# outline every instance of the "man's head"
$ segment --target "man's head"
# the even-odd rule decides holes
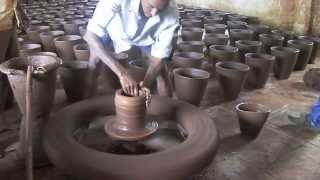
[[[161,10],[165,9],[168,5],[170,0],[141,0],[141,2],[144,14],[146,15],[144,16],[151,17],[157,15]]]

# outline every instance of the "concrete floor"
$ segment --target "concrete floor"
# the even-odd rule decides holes
[[[201,173],[189,179],[192,180],[320,180],[320,136],[319,131],[310,128],[302,121],[292,121],[288,119],[288,114],[300,112],[308,112],[310,108],[320,93],[304,86],[302,79],[304,72],[295,72],[289,80],[278,81],[271,77],[264,89],[252,91],[243,91],[237,101],[218,105],[221,101],[221,97],[216,79],[210,80],[206,94],[200,108],[208,112],[215,121],[220,133],[221,139],[219,150],[217,155],[209,167]],[[234,107],[238,102],[254,102],[261,103],[271,108],[272,112],[267,122],[259,136],[254,140],[247,139],[241,136]],[[12,130],[0,133],[0,150],[12,142],[17,139],[17,132],[19,115],[16,108],[7,111],[5,116],[10,117],[7,121]],[[53,167],[45,167],[35,171],[37,179],[46,180],[74,180],[74,179]],[[63,90],[57,90],[56,109],[62,105],[66,105]],[[12,176],[9,180],[22,179],[22,171]],[[308,68],[318,66],[318,64],[309,66]]]

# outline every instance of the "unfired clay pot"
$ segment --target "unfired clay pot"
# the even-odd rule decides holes
[[[246,29],[247,27],[246,28],[247,23],[242,21],[227,21],[228,29]]]
[[[185,41],[201,41],[202,39],[203,33],[203,29],[199,28],[195,28],[187,27],[186,28],[182,28],[181,32],[182,40]]]
[[[89,60],[90,55],[90,51],[88,45],[86,43],[82,43],[80,44],[76,44],[73,48],[74,53],[76,58],[76,60],[87,61]]]
[[[282,36],[274,34],[260,34],[259,37],[259,39],[262,43],[262,48],[261,52],[264,53],[270,54],[271,53],[271,49],[269,49],[273,46],[283,46],[284,40],[285,38]]]
[[[39,44],[32,44],[24,43],[26,44],[21,44],[19,48],[19,56],[24,57],[26,57],[32,55],[32,54],[37,52],[41,52],[41,45]]]
[[[50,27],[48,26],[32,26],[30,27],[26,30],[26,31],[28,35],[29,39],[35,43],[41,44],[39,43],[41,43],[40,34],[42,32],[49,31],[50,29]]]
[[[244,63],[245,61],[245,54],[248,53],[260,53],[261,51],[262,43],[259,41],[240,40],[235,42],[236,47],[238,47],[239,51],[240,58],[240,62]]]
[[[67,96],[68,101],[73,102],[79,101],[84,99],[86,96],[86,87],[85,85],[87,80],[88,70],[88,62],[86,61],[66,61],[68,62],[64,62],[62,66],[59,70],[59,72],[61,79],[62,84],[64,88],[64,90]]]
[[[206,33],[214,33],[221,34],[225,34],[226,28],[227,30],[227,25],[223,24],[205,24],[204,26]]]
[[[181,26],[184,27],[192,27],[203,28],[203,22],[201,20],[193,19],[182,19],[181,22]]]
[[[68,21],[63,24],[64,26],[65,33],[69,35],[80,35],[79,28],[79,26],[82,26],[86,24],[86,22],[82,20],[78,19],[74,20]]]
[[[64,60],[62,61],[70,61],[75,60],[75,56],[73,52],[73,46],[82,42],[83,42],[82,38],[80,36],[76,35],[64,35],[66,36],[61,36],[54,39],[54,41],[57,51],[58,54],[60,58]]]
[[[239,61],[238,56],[239,56],[238,51],[239,51],[237,47],[230,46],[218,45],[214,45],[209,47],[209,55],[212,62],[214,63],[222,61]]]
[[[191,52],[178,52],[173,54],[172,63],[174,67],[183,67],[188,68],[186,67],[200,68],[204,59],[204,55],[203,53]]]
[[[229,36],[224,34],[207,33],[206,34],[204,37],[204,41],[207,47],[211,46],[212,45],[227,45],[229,40]]]
[[[246,89],[256,89],[263,88],[265,85],[269,77],[270,72],[273,70],[274,60],[275,62],[275,56],[270,55],[266,54],[251,53],[247,53],[246,55],[245,53],[246,63],[250,68],[249,74],[245,84]]]
[[[231,101],[237,99],[238,96],[244,84],[248,74],[250,67],[247,65],[237,62],[218,62],[216,65],[216,71],[220,85],[221,85],[225,101]]]
[[[256,41],[259,40],[259,35],[262,34],[268,34],[270,31],[270,27],[266,25],[258,24],[250,24],[246,26],[248,27],[247,28],[253,31],[254,31],[253,41],[254,40]]]
[[[174,76],[174,85],[176,94],[178,98],[179,99],[190,103],[191,104],[195,105],[199,105],[205,92],[207,85],[208,80],[210,77],[210,73],[206,71],[200,69],[192,68],[177,68],[173,70]]]
[[[319,52],[320,46],[320,37],[310,36],[299,36],[298,39],[304,40],[313,41],[314,44],[312,52],[310,59],[311,60],[307,63],[311,64],[314,64],[316,59]]]
[[[224,21],[223,17],[217,17],[219,16],[212,17],[208,16],[210,17],[206,16],[208,17],[204,17],[204,23],[207,24],[223,24],[224,22]]]
[[[231,45],[235,45],[235,42],[239,40],[253,40],[254,35],[254,31],[246,29],[231,29],[229,30],[230,34],[230,43]]]
[[[229,21],[239,21],[248,22],[248,17],[247,16],[237,15],[229,15],[227,16]]]
[[[274,66],[274,74],[276,78],[281,80],[288,79],[290,76],[292,71],[293,71],[299,55],[300,50],[299,49],[287,47],[275,46],[276,47],[271,47],[271,54],[276,57],[276,60]]]
[[[140,82],[143,81],[148,68],[148,64],[145,61],[141,60],[133,60],[129,62],[129,70],[128,70],[130,75],[133,77],[136,82]]]
[[[181,52],[190,52],[190,51],[194,52],[203,53],[204,51],[205,43],[202,41],[183,41],[178,44],[177,45],[177,50]]]
[[[64,35],[64,31],[48,31],[40,33],[40,38],[44,48],[44,50],[51,52],[56,52],[56,48],[54,42],[54,38],[56,38],[56,37]]]
[[[275,30],[271,30],[271,33],[276,35],[283,36],[285,38],[284,41],[284,46],[286,46],[288,41],[288,40],[292,40],[294,37],[292,33],[286,30],[274,29]]]
[[[242,134],[249,137],[254,138],[258,136],[271,111],[266,107],[260,104],[246,103],[241,103],[236,106],[236,111],[238,116],[240,129]]]
[[[297,62],[295,66],[294,70],[300,71],[305,69],[307,65],[310,60],[312,52],[313,46],[313,41],[301,40],[289,40],[287,44],[288,44],[288,47],[291,47],[299,49],[300,51]]]

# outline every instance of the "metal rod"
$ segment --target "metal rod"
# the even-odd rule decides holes
[[[25,152],[26,158],[25,162],[26,164],[26,168],[27,180],[33,180],[33,163],[32,144],[32,104],[31,106],[32,98],[32,79],[33,69],[32,65],[29,65],[27,71],[26,93],[26,112],[25,131]]]

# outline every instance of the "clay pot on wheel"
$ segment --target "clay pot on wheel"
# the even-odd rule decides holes
[[[245,84],[246,89],[256,89],[263,88],[265,85],[269,77],[270,72],[273,70],[273,65],[275,60],[275,56],[270,55],[266,54],[248,53],[246,54],[245,55],[246,59],[246,63],[250,68],[249,74]]]
[[[29,44],[28,43],[20,45],[19,50],[19,56],[24,57],[26,57],[32,55],[32,54],[37,52],[41,52],[41,45],[39,44]]]
[[[39,43],[41,43],[40,34],[42,32],[49,31],[50,29],[50,27],[48,26],[32,26],[30,27],[26,30],[26,31],[28,35],[29,39],[35,43],[41,44]]]
[[[238,96],[244,84],[248,74],[250,67],[247,65],[241,63],[235,62],[218,62],[216,65],[216,71],[220,85],[221,85],[224,96],[224,100],[227,101],[231,101],[237,99]]]
[[[270,27],[266,25],[258,24],[249,24],[251,25],[247,25],[247,28],[253,31],[254,31],[253,39],[251,40],[259,40],[259,35],[262,34],[268,34],[270,31]]]
[[[276,57],[276,60],[274,66],[274,74],[276,78],[281,80],[288,79],[293,71],[299,55],[300,50],[299,49],[287,47],[275,46],[276,47],[271,47],[271,54]]]
[[[204,51],[205,43],[201,41],[184,41],[177,44],[177,50],[180,52],[190,52],[190,51],[194,52],[203,53]]]
[[[75,60],[75,56],[73,50],[73,46],[82,42],[83,42],[82,38],[80,36],[76,35],[63,35],[65,36],[61,36],[54,39],[55,47],[56,45],[57,52],[60,58],[64,61],[70,61]]]
[[[59,37],[57,36],[62,36],[64,35],[64,31],[46,31],[48,32],[44,32],[40,33],[40,38],[44,48],[44,50],[52,52],[56,52],[56,48],[54,42],[54,38]]]
[[[76,58],[76,60],[87,61],[89,60],[90,55],[90,51],[88,45],[86,43],[82,43],[80,44],[76,44],[73,48],[74,53]]]
[[[61,63],[61,59],[52,56],[34,55],[27,57],[21,57],[13,58],[5,62],[0,65],[0,71],[5,74],[7,74],[8,79],[12,88],[14,95],[19,107],[21,113],[25,115],[26,105],[26,73],[28,65],[33,65],[34,69],[40,69],[39,67],[44,68],[43,74],[34,74],[32,81],[32,112],[34,117],[42,116],[47,115],[50,113],[54,98],[55,93],[56,75],[56,70]]]
[[[130,75],[133,77],[136,82],[140,82],[143,81],[148,68],[148,63],[147,65],[146,61],[140,60],[134,60],[129,62],[129,70],[128,70]]]
[[[174,85],[176,94],[179,100],[182,100],[190,103],[191,104],[198,106],[200,103],[202,99],[206,89],[208,80],[210,77],[210,73],[206,71],[200,69],[192,68],[177,68],[173,70],[174,78]]]
[[[313,41],[301,40],[289,40],[287,44],[288,44],[288,47],[291,47],[299,49],[300,51],[297,62],[295,66],[294,70],[300,71],[305,70],[305,69],[307,65],[310,60],[312,52],[313,46]]]
[[[181,32],[182,40],[185,41],[201,41],[202,39],[203,33],[203,29],[199,28],[195,28],[187,27],[186,28],[182,28]]]
[[[215,64],[216,62],[225,61],[238,61],[238,51],[239,51],[237,47],[230,46],[218,45],[214,45],[209,47],[209,54],[211,61]]]
[[[188,68],[186,67],[200,68],[204,59],[204,55],[203,53],[191,52],[177,52],[176,54],[175,52],[172,58],[172,63],[174,67],[183,67]]]
[[[311,60],[307,63],[311,64],[314,64],[317,57],[318,53],[320,49],[320,37],[310,36],[299,36],[298,39],[304,40],[313,41],[314,44],[312,52],[310,59]]]
[[[238,115],[239,124],[241,132],[242,135],[247,136],[252,138],[256,138],[259,134],[271,111],[266,107],[260,104],[245,103],[241,103],[236,106],[237,115]]]
[[[146,103],[147,99],[141,90],[139,96],[134,97],[126,95],[122,89],[116,91],[114,99],[116,115],[116,119],[110,121],[105,124],[105,132],[110,136],[116,139],[128,141],[135,141],[143,139],[152,134],[158,129],[158,125],[156,121],[149,121],[146,117]]]
[[[73,102],[79,101],[83,100],[86,96],[86,88],[85,83],[87,79],[88,69],[88,62],[86,61],[66,61],[68,62],[64,62],[62,66],[59,70],[59,72],[64,89],[67,96],[68,101]]]
[[[259,53],[261,52],[262,42],[258,41],[241,40],[235,42],[236,47],[239,49],[240,61],[240,62],[244,63],[245,61],[245,54],[248,53]]]
[[[271,53],[271,49],[270,48],[274,46],[283,46],[284,40],[285,38],[282,36],[274,34],[260,34],[259,37],[259,39],[262,43],[262,48],[261,52],[264,53],[270,54]]]
[[[227,27],[227,25],[223,24],[205,24],[204,27],[206,33],[212,33],[221,34],[225,34]]]
[[[254,35],[254,31],[245,29],[231,29],[229,30],[230,32],[230,43],[231,45],[235,45],[235,42],[239,40],[253,40]]]
[[[204,37],[204,41],[207,47],[208,47],[212,45],[227,45],[229,40],[229,36],[224,34],[207,33]]]

